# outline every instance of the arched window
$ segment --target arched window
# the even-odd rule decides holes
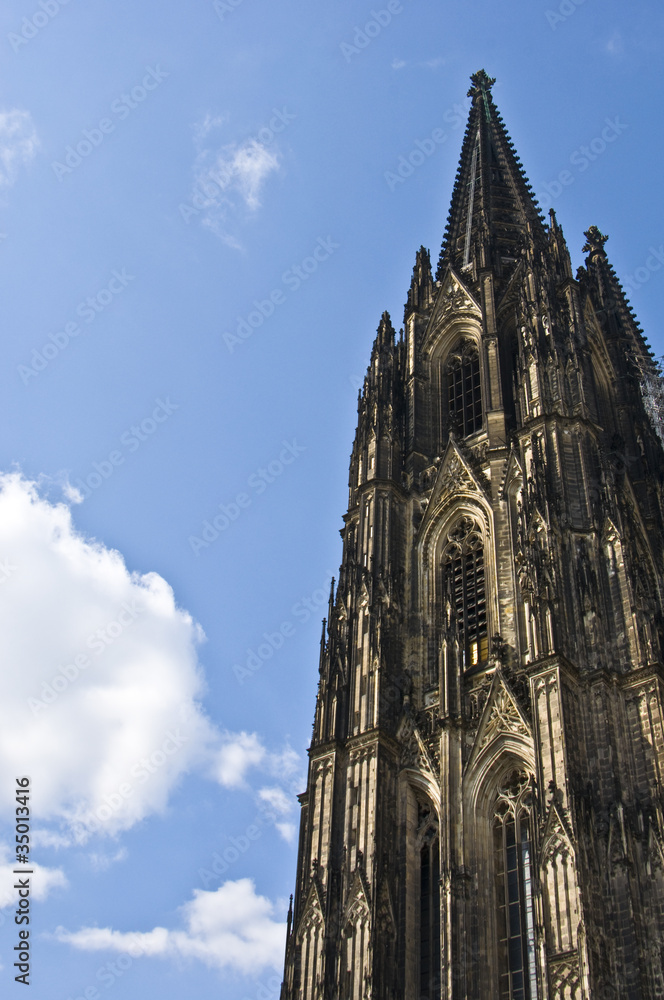
[[[480,430],[482,426],[482,405],[479,352],[474,342],[464,341],[446,360],[449,412],[452,427],[459,435],[466,437]]]
[[[447,537],[447,543],[442,554],[444,589],[449,603],[454,612],[462,651],[464,670],[479,665],[487,659],[488,653],[484,559],[482,535],[478,525],[472,517],[466,516],[457,521]]]
[[[522,771],[515,770],[507,777],[499,791],[495,807],[493,826],[495,884],[499,946],[499,1000],[537,1000],[537,979],[533,877],[534,871],[531,814],[531,790],[529,777]]]

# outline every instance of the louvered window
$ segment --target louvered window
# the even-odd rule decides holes
[[[482,429],[482,404],[479,355],[477,348],[473,343],[466,342],[456,351],[451,354],[447,362],[447,377],[449,410],[452,427],[461,437],[466,437]]]
[[[467,516],[460,519],[448,534],[443,556],[444,587],[455,620],[462,652],[464,670],[479,665],[487,659],[488,649],[484,552],[481,532],[475,521]]]

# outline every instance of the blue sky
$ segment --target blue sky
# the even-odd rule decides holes
[[[593,223],[611,236],[606,248],[656,354],[663,355],[664,233],[661,192],[661,107],[664,10],[655,2],[441,2],[437,0],[273,4],[265,0],[190,3],[7,0],[0,13],[0,283],[3,305],[2,423],[0,434],[0,617],[5,657],[0,685],[0,982],[14,996],[15,897],[10,873],[14,779],[28,772],[33,782],[35,897],[31,923],[33,1000],[102,996],[266,1000],[278,996],[285,916],[295,877],[298,792],[304,789],[317,676],[318,646],[331,575],[338,569],[357,393],[381,312],[388,309],[398,330],[416,251],[422,243],[438,256],[465,124],[469,75],[483,66],[496,79],[493,95],[543,207],[554,206],[576,265],[582,264],[583,231]],[[404,165],[418,145],[431,152],[409,173]]]

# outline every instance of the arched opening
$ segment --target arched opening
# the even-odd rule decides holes
[[[425,829],[420,850],[420,904],[419,911],[420,923],[419,1000],[441,1000],[441,982],[440,977],[441,957],[440,896],[440,851],[437,825],[430,825]]]
[[[459,646],[462,651],[464,670],[481,665],[488,658],[488,646],[484,550],[481,529],[473,518],[466,515],[456,521],[447,535],[447,542],[442,551],[443,592],[454,615],[459,637]]]
[[[537,971],[535,941],[534,880],[534,866],[532,832],[532,800],[530,780],[525,771],[514,769],[501,783],[495,803],[493,821],[494,874],[497,913],[499,973],[499,1000],[537,1000]]]
[[[408,769],[400,773],[400,820],[405,836],[402,846],[405,877],[405,925],[403,929],[407,943],[404,958],[404,996],[418,1000],[442,1000],[442,976],[441,877],[439,806],[435,800],[436,791],[422,772]]]
[[[473,341],[467,340],[461,342],[448,357],[446,363],[447,391],[450,423],[453,430],[462,437],[466,437],[482,429],[482,402],[479,352],[477,347]]]

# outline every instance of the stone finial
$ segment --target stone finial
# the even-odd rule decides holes
[[[582,248],[582,252],[605,254],[604,245],[608,239],[608,235],[603,235],[597,226],[591,226],[588,231],[583,232],[586,238],[586,242]]]
[[[480,96],[483,92],[490,91],[491,88],[496,81],[495,79],[488,76],[484,69],[483,69],[471,75],[471,82],[473,85],[468,91],[467,96],[471,97]]]

